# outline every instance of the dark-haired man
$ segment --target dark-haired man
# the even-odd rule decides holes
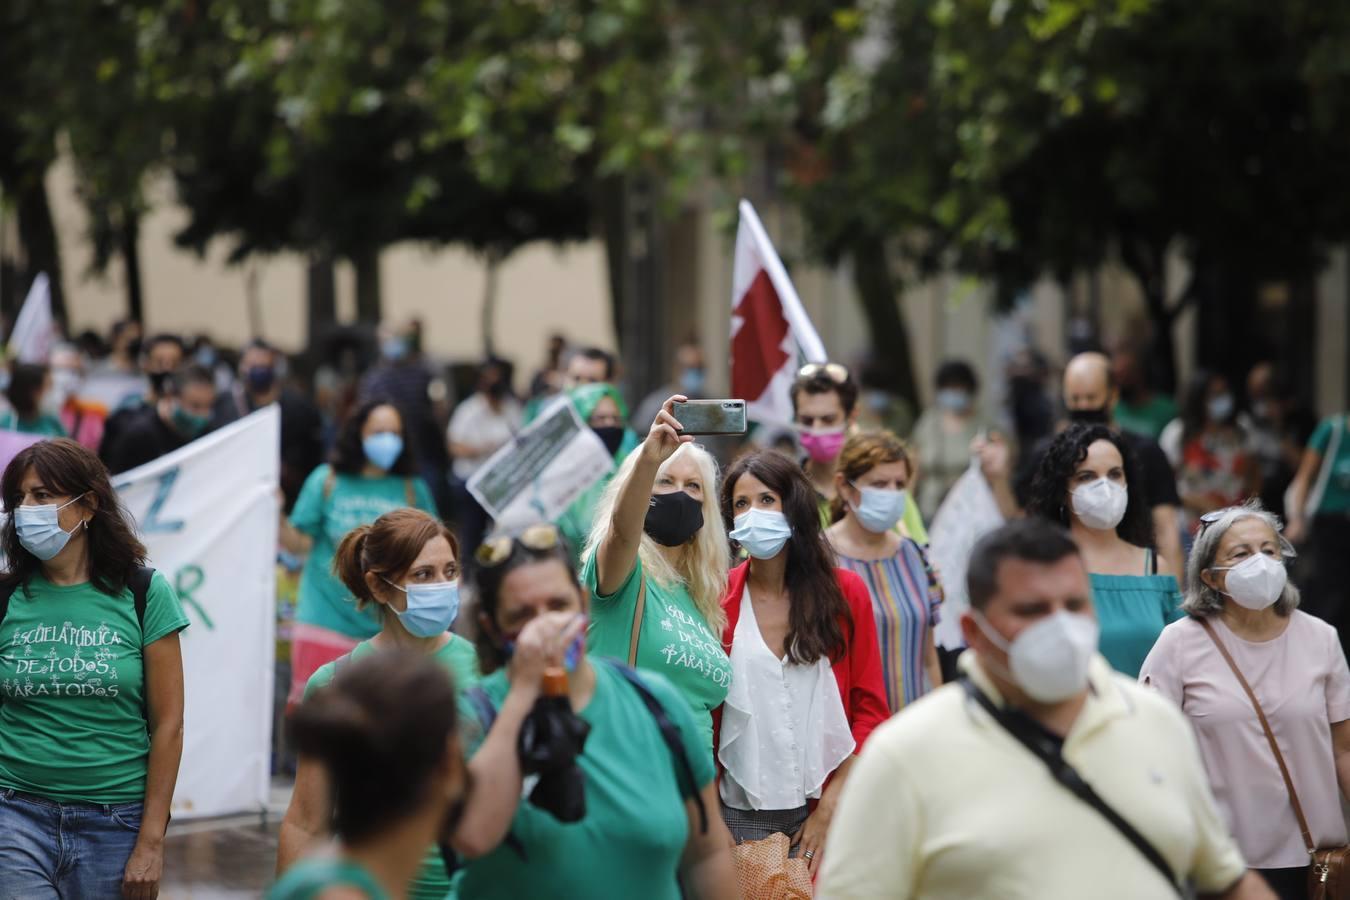
[[[1180,711],[1164,698],[1113,672],[1096,651],[1097,628],[1088,574],[1073,540],[1051,522],[1017,520],[984,537],[971,554],[967,576],[971,608],[960,622],[970,650],[960,658],[964,679],[931,693],[876,730],[849,777],[829,834],[818,898],[894,897],[927,900],[986,897],[1004,900],[1132,900],[1181,897],[1180,884],[1193,883],[1201,897],[1274,900],[1264,881],[1247,869],[1210,792],[1194,735]],[[1094,807],[1080,788],[1084,781],[1103,804]]]
[[[614,383],[617,365],[614,355],[595,347],[587,347],[576,350],[569,354],[564,372],[564,387],[569,390],[580,385],[602,383]]]
[[[118,430],[110,438],[106,432],[100,451],[100,456],[111,473],[118,474],[152,461],[202,436],[215,426],[214,410],[217,398],[214,376],[203,367],[192,365],[170,374],[163,384],[163,394],[153,403],[118,413],[122,417]]]
[[[848,368],[838,363],[810,363],[800,368],[790,390],[798,441],[806,455],[804,468],[820,499],[822,521],[830,523],[829,506],[835,495],[834,475],[837,461],[844,444],[856,421],[859,388]],[[901,523],[905,534],[920,544],[928,543],[927,532],[914,499],[909,497]]]

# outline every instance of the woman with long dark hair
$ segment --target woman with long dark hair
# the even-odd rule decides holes
[[[1099,650],[1117,671],[1134,677],[1165,626],[1181,617],[1181,595],[1171,560],[1165,560],[1154,551],[1152,519],[1133,452],[1120,434],[1105,426],[1077,424],[1060,434],[1049,447],[1033,480],[1027,512],[1055,522],[1068,529],[1081,550],[1091,578],[1094,602],[1100,629]]]
[[[372,401],[358,407],[346,421],[336,441],[330,463],[316,468],[306,481],[288,519],[282,517],[280,535],[284,549],[307,558],[301,576],[292,648],[289,705],[300,702],[310,677],[322,666],[353,650],[359,642],[375,636],[382,629],[374,606],[359,607],[353,595],[331,571],[337,546],[352,529],[369,524],[385,512],[404,507],[414,507],[435,515],[436,508],[428,486],[419,475],[402,416],[392,402]]]
[[[871,599],[859,576],[837,567],[822,530],[816,492],[801,469],[776,451],[759,451],[739,459],[727,473],[720,497],[730,536],[749,556],[749,561],[732,570],[723,604],[727,620],[722,639],[732,664],[731,688],[718,717],[715,746],[721,772],[720,793],[724,816],[737,843],[785,832],[814,875],[834,809],[851,764],[874,728],[888,716]]]
[[[164,838],[182,750],[184,695],[179,633],[189,623],[165,575],[144,567],[146,554],[99,458],[73,440],[43,441],[21,451],[3,472],[0,494],[9,513],[0,532],[8,569],[0,578],[0,788],[0,896],[32,898],[155,897],[162,874]]]

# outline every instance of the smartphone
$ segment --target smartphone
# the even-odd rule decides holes
[[[683,427],[682,435],[741,435],[747,432],[746,405],[744,400],[722,399],[718,400],[692,400],[674,404],[674,416]]]

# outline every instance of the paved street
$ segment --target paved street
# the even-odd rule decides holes
[[[240,900],[259,897],[272,879],[275,863],[279,825],[290,796],[290,782],[279,780],[274,784],[267,817],[252,815],[200,822],[182,822],[171,825],[166,845],[165,876],[160,895],[163,900]]]

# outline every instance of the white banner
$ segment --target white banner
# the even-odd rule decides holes
[[[149,550],[149,563],[174,584],[190,622],[182,638],[186,704],[184,750],[171,813],[178,819],[213,816],[265,809],[269,797],[275,614],[275,559],[277,547],[280,410],[272,405],[157,460],[116,477],[115,483]]]
[[[467,487],[500,528],[512,528],[537,522],[554,522],[584,492],[614,468],[613,458],[601,440],[579,417],[572,403],[565,397],[556,400],[543,410],[534,421],[485,462],[468,481]]]
[[[998,506],[997,501],[976,460],[951,488],[929,526],[929,559],[940,575],[944,589],[944,599],[940,622],[934,631],[937,645],[952,650],[965,647],[960,627],[960,617],[969,607],[966,576],[969,557],[976,543],[984,536],[1004,524],[1004,518]]]

